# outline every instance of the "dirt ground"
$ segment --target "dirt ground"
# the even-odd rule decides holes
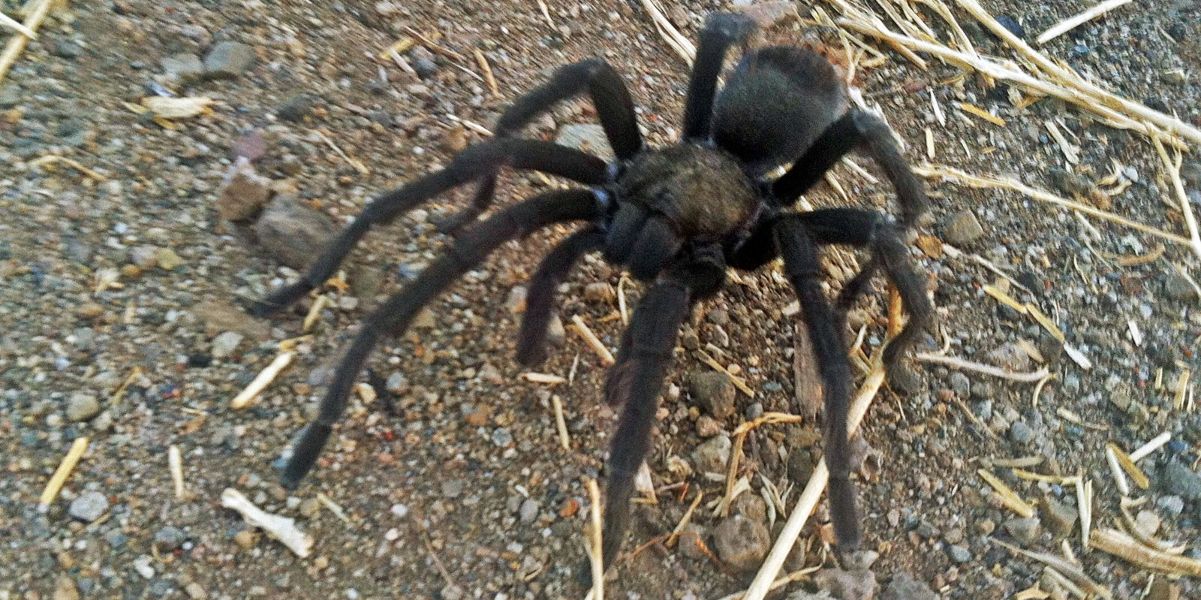
[[[279,354],[279,342],[299,337],[312,300],[268,322],[251,319],[239,306],[288,281],[317,250],[287,232],[272,247],[255,228],[223,219],[217,203],[238,154],[249,155],[272,191],[343,224],[375,194],[433,170],[483,134],[464,122],[490,127],[505,105],[565,63],[601,55],[627,78],[648,143],[661,147],[677,140],[688,67],[663,41],[640,2],[546,0],[546,15],[535,0],[372,2],[78,2],[47,21],[0,86],[0,540],[0,599],[53,597],[581,598],[573,573],[585,558],[586,477],[600,477],[615,412],[599,401],[603,364],[570,329],[540,371],[573,379],[556,387],[527,381],[513,358],[521,287],[563,227],[508,245],[438,300],[405,337],[381,343],[362,378],[379,398],[357,395],[316,469],[295,492],[280,488],[273,463],[314,411],[337,355],[369,310],[432,259],[446,240],[431,223],[469,194],[449,194],[371,234],[347,266],[344,286],[329,286],[310,335],[295,344],[296,359],[249,410],[229,409],[230,400]],[[1059,555],[1065,546],[1114,598],[1200,598],[1198,578],[1175,579],[1082,546],[1075,487],[1060,480],[1032,481],[993,461],[1028,457],[1026,471],[1091,480],[1093,528],[1118,528],[1120,495],[1103,455],[1107,441],[1130,451],[1164,431],[1173,441],[1139,463],[1151,479],[1132,515],[1158,538],[1186,543],[1185,558],[1201,559],[1201,413],[1191,407],[1201,337],[1198,258],[1184,245],[1005,192],[929,182],[934,218],[911,251],[931,288],[942,334],[925,336],[919,349],[1026,373],[1046,368],[1053,377],[1039,386],[924,362],[910,364],[911,380],[885,386],[864,423],[867,460],[858,482],[867,548],[880,555],[867,574],[834,572],[788,585],[787,592],[871,598],[842,584],[879,585],[884,598],[925,598],[900,583],[913,579],[943,598],[1005,599],[1046,579],[1042,564],[990,540]],[[751,485],[724,519],[710,505],[726,484],[698,468],[739,424],[766,411],[800,414],[814,384],[796,380],[793,293],[777,266],[740,280],[698,309],[677,350],[649,461],[658,503],[638,505],[623,557],[610,573],[610,598],[715,598],[744,589],[753,575],[721,547],[736,541],[757,565],[820,455],[819,424],[770,425],[749,434],[739,474]],[[1005,91],[932,59],[926,72],[872,41],[886,58],[860,71],[856,83],[906,142],[909,160],[1007,176],[1067,195],[1064,170],[1095,183],[1117,168],[1128,187],[1098,200],[1106,210],[1185,236],[1184,218],[1152,145],[1137,134],[1108,127],[1055,100],[1015,109]],[[1201,126],[1201,12],[1194,1],[1129,4],[1043,47],[1044,51],[1133,100]],[[593,256],[564,284],[559,316],[584,318],[611,349],[619,337],[618,272]],[[220,505],[222,489],[236,487],[265,510],[291,517],[316,540],[311,557],[299,558]],[[692,375],[709,372],[696,347],[737,370],[754,395],[715,415],[699,403]],[[869,175],[841,166],[833,172],[850,202],[892,211],[890,186],[865,156],[858,159]],[[988,11],[1016,19],[1029,38],[1088,3],[987,2]],[[136,109],[143,97],[170,95],[215,99],[207,113],[165,124]],[[1092,367],[1085,369],[1035,319],[1004,306],[984,291],[995,284],[1047,314]],[[824,527],[807,527],[787,568],[837,567]],[[737,8],[724,1],[669,1],[664,12],[688,39],[694,39],[706,13]],[[39,496],[73,441],[84,435],[89,448],[46,513],[37,510]],[[870,350],[882,341],[886,298],[882,285],[850,316]],[[594,122],[588,101],[565,103],[526,132],[551,140],[565,125]],[[993,471],[1036,508],[1032,522],[998,503],[977,469]],[[529,173],[503,173],[502,204],[553,184]],[[995,37],[957,10],[966,33],[983,55],[1012,56]],[[1195,211],[1201,207],[1201,161],[1185,154],[1182,172]],[[774,42],[801,40],[807,21],[789,17],[766,31]],[[720,525],[731,517],[750,520],[770,536],[730,538]],[[847,252],[825,265],[834,290],[862,257]],[[679,545],[663,543],[700,491],[705,495]],[[1080,159],[1070,164],[1044,123],[1051,119],[1069,133]],[[847,204],[840,192],[823,183],[807,198],[815,207]],[[185,493],[177,497],[167,462],[172,446],[181,452]],[[551,396],[562,403],[571,450],[559,447]],[[380,51],[418,33],[415,46],[399,49],[408,72]],[[999,127],[956,108],[961,101],[1003,117]],[[1027,290],[1006,282],[970,256],[995,264]],[[500,93],[493,95],[476,54],[485,57]],[[233,56],[211,56],[225,42],[239,42]],[[4,0],[0,10],[16,16],[20,2]],[[623,286],[633,307],[641,287]],[[967,253],[955,259],[936,238]]]

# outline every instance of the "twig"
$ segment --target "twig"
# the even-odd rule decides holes
[[[550,27],[554,28],[554,24],[549,13],[548,7],[544,1],[545,0],[537,0],[540,11],[547,23]]]
[[[1032,372],[1013,372],[993,366],[952,357],[927,353],[917,353],[913,356],[919,361],[939,364],[955,368],[972,371],[1008,380],[1023,382],[1037,382],[1048,375],[1049,371],[1044,367]]]
[[[641,0],[643,7],[651,16],[657,30],[671,48],[690,66],[695,58],[696,47],[673,26],[653,0]]]
[[[88,446],[89,441],[86,436],[75,439],[67,453],[47,484],[39,500],[37,508],[40,513],[46,513],[68,478],[75,468]]]
[[[987,188],[1011,190],[1021,193],[1033,199],[1078,211],[1094,217],[1127,227],[1179,244],[1192,246],[1192,241],[1188,238],[1167,232],[1145,224],[1127,219],[1119,215],[1060,197],[1045,190],[1032,187],[1013,179],[990,175],[973,175],[952,167],[942,165],[913,167],[913,171],[926,178],[947,180],[974,188]]]
[[[1179,156],[1177,161],[1171,160],[1161,141],[1156,136],[1152,140],[1158,154],[1163,162],[1181,206],[1189,233],[1190,244],[1197,255],[1201,258],[1201,234],[1198,230],[1198,224],[1189,201],[1181,180]]]
[[[362,175],[370,175],[369,169],[359,161],[350,157],[325,134],[321,130],[316,130],[317,135],[337,154],[344,160],[354,168]]]
[[[1010,487],[990,472],[984,469],[978,469],[976,473],[995,490],[997,499],[1008,508],[1023,518],[1030,518],[1034,516],[1034,508],[1026,502]]]
[[[767,591],[774,591],[790,583],[799,581],[820,570],[822,566],[812,566],[797,570],[778,579],[771,583]],[[740,592],[728,595],[718,600],[746,600],[750,591],[749,589],[745,592]]]
[[[743,598],[745,600],[762,600],[772,588],[773,581],[778,574],[812,512],[815,508],[829,480],[828,468],[824,460],[818,464],[793,508],[780,534]],[[848,410],[848,436],[854,434],[885,378],[885,371],[881,359],[881,353],[877,351],[872,359],[872,369],[860,387]]]
[[[586,479],[586,485],[591,503],[590,557],[592,585],[590,597],[594,600],[604,600],[604,578],[603,553],[601,501],[597,483],[592,479]]]
[[[666,547],[671,547],[676,540],[690,521],[695,510],[699,505],[703,499],[704,495],[703,491],[697,489],[697,495],[677,525],[668,537],[665,543]]]
[[[0,55],[0,82],[2,82],[13,65],[32,37],[28,35],[16,35],[11,38]],[[33,7],[24,21],[23,27],[31,33],[35,33],[49,12],[54,0],[43,0]]]
[[[615,359],[610,351],[592,331],[579,315],[572,315],[572,321],[575,330],[584,340],[587,344],[601,359],[602,363],[606,366],[611,366],[615,363]]]
[[[293,552],[303,558],[308,556],[314,543],[313,538],[297,528],[294,519],[266,512],[255,505],[240,492],[232,488],[226,488],[221,494],[221,504],[240,513],[249,525],[262,529],[271,537],[281,542]]]
[[[168,449],[168,464],[173,483],[175,499],[183,499],[185,496],[185,492],[182,467],[182,458],[180,448],[175,445],[171,445]]]
[[[498,86],[486,57],[480,49],[475,49],[474,54],[481,71],[493,97],[496,98],[502,98]]]
[[[1129,536],[1114,529],[1099,529],[1093,531],[1089,539],[1090,546],[1144,568],[1167,573],[1197,577],[1201,576],[1201,561],[1171,554],[1144,546]]]
[[[46,155],[29,162],[29,166],[41,167],[59,162],[63,163],[75,169],[90,179],[99,182],[103,182],[107,180],[105,176],[98,172],[85,166],[77,161],[70,158],[58,155]]]
[[[1170,431],[1165,431],[1134,451],[1130,453],[1131,460],[1136,462],[1144,458],[1168,443],[1171,439],[1172,435]]]
[[[261,393],[291,362],[295,356],[295,352],[287,351],[277,356],[250,384],[231,401],[230,407],[234,409],[242,409],[252,405]]]
[[[1110,590],[1100,585],[1085,574],[1081,568],[1065,559],[1055,555],[1041,552],[1036,552],[1023,549],[995,538],[989,537],[988,541],[1001,546],[1017,554],[1028,557],[1054,569],[1081,586],[1085,586],[1087,591],[1107,600],[1112,599],[1112,594]]]
[[[1128,3],[1132,0],[1109,0],[1100,3],[1088,9],[1054,25],[1039,35],[1036,40],[1038,44],[1042,45],[1055,38],[1088,21],[1098,17],[1109,11]]]
[[[734,385],[743,393],[749,397],[754,398],[755,394],[754,390],[750,388],[742,378],[732,373],[724,366],[703,350],[697,350],[696,353],[698,358],[707,365],[727,376]]]
[[[316,299],[311,306],[303,321],[302,328],[302,333],[308,333],[316,323],[320,316],[321,311],[329,304],[329,298],[325,295],[321,293]]]
[[[31,40],[37,38],[36,32],[25,25],[8,16],[2,12],[0,12],[0,25],[8,27],[18,32]]]
[[[557,431],[561,447],[565,450],[570,450],[570,440],[566,425],[561,400],[557,394],[552,394],[551,399]]]

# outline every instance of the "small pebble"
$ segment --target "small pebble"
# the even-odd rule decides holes
[[[72,518],[89,523],[94,521],[104,514],[110,506],[107,497],[103,494],[99,492],[89,490],[84,492],[75,498],[70,504],[68,508],[68,513]]]

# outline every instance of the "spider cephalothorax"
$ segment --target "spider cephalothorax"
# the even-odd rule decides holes
[[[635,473],[649,451],[658,398],[679,329],[694,302],[720,291],[728,267],[751,271],[779,257],[797,294],[822,377],[830,507],[836,535],[843,548],[857,546],[860,536],[850,471],[846,426],[851,374],[843,338],[845,312],[879,270],[897,287],[911,320],[885,350],[885,362],[893,365],[933,314],[922,283],[912,268],[901,236],[925,212],[926,200],[919,183],[907,167],[887,125],[873,115],[850,107],[845,87],[832,66],[813,50],[779,45],[747,52],[718,95],[717,82],[727,50],[745,40],[753,25],[744,17],[717,13],[706,20],[689,86],[681,143],[661,149],[646,148],[638,128],[632,101],[618,74],[605,62],[595,58],[559,68],[549,82],[518,99],[500,118],[494,139],[466,149],[446,167],[374,199],[298,282],[278,290],[251,309],[264,316],[288,306],[325,281],[372,225],[384,224],[438,194],[465,183],[479,182],[473,203],[442,225],[458,237],[411,283],[368,316],[340,362],[315,421],[304,429],[283,472],[284,484],[294,486],[313,467],[373,346],[381,336],[402,333],[422,308],[500,245],[547,225],[573,221],[585,224],[554,246],[531,278],[517,345],[517,360],[530,366],[543,360],[556,289],[582,255],[595,251],[650,284],[621,340],[615,364],[606,375],[606,401],[624,407],[609,454],[603,562],[611,566],[625,536]],[[840,208],[798,212],[790,207],[844,154],[857,147],[869,153],[896,188],[902,215],[898,223],[872,210]],[[538,114],[583,92],[590,96],[617,159],[612,163],[557,144],[511,137]],[[548,192],[477,219],[491,205],[500,167],[541,170],[589,187]],[[847,244],[868,249],[871,257],[831,306],[820,288],[819,245]],[[781,165],[788,169],[776,179],[767,175]]]

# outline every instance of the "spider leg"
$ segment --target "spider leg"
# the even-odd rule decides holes
[[[373,225],[386,224],[432,197],[485,174],[493,173],[502,166],[543,171],[589,185],[596,185],[604,182],[606,166],[603,161],[588,154],[548,142],[519,139],[496,139],[470,147],[455,157],[447,167],[375,198],[339,235],[313,264],[301,280],[273,291],[265,298],[253,304],[249,310],[255,316],[266,316],[290,305],[333,275],[340,264]]]
[[[546,338],[552,312],[555,291],[574,265],[583,255],[600,247],[604,240],[604,235],[597,227],[587,227],[577,231],[557,244],[542,260],[530,281],[527,295],[526,308],[520,327],[516,352],[518,362],[526,366],[534,366],[546,359]]]
[[[733,45],[744,41],[756,27],[754,21],[746,16],[728,13],[713,13],[707,17],[701,33],[687,93],[683,126],[683,139],[688,140],[703,140],[709,137],[717,85],[727,51]]]
[[[781,205],[791,205],[814,184],[852,148],[861,147],[879,164],[896,190],[902,213],[901,224],[906,228],[913,227],[928,210],[928,202],[920,182],[906,163],[888,125],[878,117],[866,111],[852,109],[826,129],[813,144],[789,170],[772,184],[773,194]]]
[[[820,243],[849,244],[870,249],[872,257],[869,262],[844,288],[838,299],[838,307],[842,315],[866,287],[875,271],[882,270],[896,288],[910,319],[885,350],[884,362],[890,368],[897,364],[898,359],[916,342],[920,331],[928,327],[933,320],[934,312],[926,293],[924,284],[913,267],[902,239],[903,227],[893,223],[884,214],[862,209],[839,208],[813,211],[795,216]]]
[[[777,220],[774,230],[779,251],[784,260],[785,271],[795,290],[801,305],[808,334],[812,343],[824,389],[826,454],[825,461],[830,473],[828,496],[832,520],[839,543],[845,550],[858,547],[861,535],[856,508],[855,490],[850,480],[851,470],[847,428],[847,420],[850,398],[851,371],[842,335],[837,327],[832,310],[821,289],[817,242],[803,223],[791,214]]]
[[[498,121],[495,132],[497,139],[512,136],[540,114],[550,109],[554,104],[587,92],[590,96],[596,109],[598,118],[616,157],[624,162],[642,149],[643,144],[632,99],[619,74],[604,59],[592,58],[561,67],[553,74],[548,82],[520,97],[506,109]],[[444,232],[451,232],[474,220],[490,206],[495,193],[496,175],[490,174],[482,180],[470,205],[446,218],[439,226]]]
[[[334,379],[321,402],[317,419],[305,427],[284,470],[282,481],[286,487],[294,487],[313,466],[335,423],[341,416],[355,381],[374,345],[384,335],[402,333],[421,309],[461,276],[484,260],[489,253],[504,243],[543,226],[554,223],[595,218],[603,214],[603,208],[589,190],[567,190],[546,193],[507,208],[470,229],[457,239],[417,277],[413,283],[378,307],[365,321],[338,365]]]
[[[679,329],[688,313],[690,305],[690,289],[683,279],[671,273],[650,287],[638,306],[624,338],[621,362],[613,368],[624,371],[619,384],[606,386],[609,402],[624,405],[617,428],[612,436],[608,469],[602,557],[605,567],[612,565],[622,545],[628,525],[635,476],[651,447],[651,434],[666,369],[671,359]],[[590,573],[585,565],[580,578],[590,580]]]

